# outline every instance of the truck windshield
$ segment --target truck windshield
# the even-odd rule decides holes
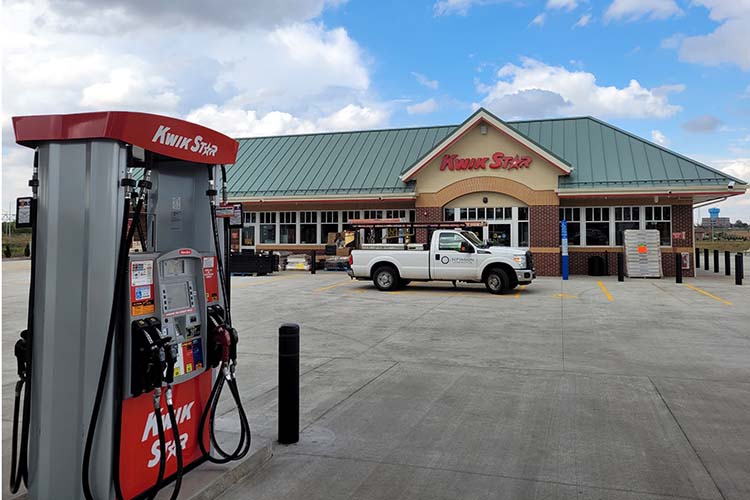
[[[468,231],[462,231],[461,234],[473,244],[478,248],[488,248],[489,246],[487,243],[483,242],[478,238],[474,232]]]

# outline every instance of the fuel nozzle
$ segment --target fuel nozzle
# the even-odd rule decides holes
[[[174,380],[174,369],[177,362],[178,357],[179,347],[177,342],[172,342],[168,344],[164,348],[166,359],[166,373],[164,379],[167,384],[172,384]]]
[[[27,375],[28,339],[28,330],[23,330],[20,335],[20,337],[17,341],[14,347],[14,352],[17,362],[17,371],[20,380],[25,380]]]

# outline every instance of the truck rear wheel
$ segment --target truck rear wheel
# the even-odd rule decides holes
[[[373,280],[375,287],[382,291],[392,291],[396,289],[399,283],[398,275],[395,269],[389,266],[383,266],[376,270],[373,276]]]
[[[502,269],[492,269],[486,274],[485,283],[486,287],[490,293],[497,294],[501,294],[510,288],[509,285],[509,279],[507,273]]]

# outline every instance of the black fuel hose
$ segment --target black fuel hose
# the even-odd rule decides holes
[[[181,487],[182,479],[184,472],[182,450],[182,445],[173,405],[170,386],[167,387],[167,408],[172,428],[177,464],[177,469],[175,479],[175,484],[171,499],[172,500],[176,500],[179,495]]]
[[[14,400],[14,410],[11,467],[10,488],[11,493],[16,493],[20,488],[21,483],[28,487],[28,448],[30,424],[31,394],[32,353],[34,326],[36,267],[37,227],[37,202],[39,151],[35,149],[33,161],[33,178],[29,183],[34,195],[31,200],[30,281],[27,317],[27,325],[25,339],[22,332],[22,341],[25,348],[23,353],[24,363],[23,375],[19,373],[20,379],[16,386],[16,392]],[[17,439],[19,407],[21,392],[23,392],[23,408],[21,426],[21,438],[20,449],[17,453]]]
[[[85,443],[82,470],[82,484],[84,496],[87,500],[93,500],[89,476],[93,443],[101,407],[103,394],[117,330],[120,325],[122,308],[124,284],[127,273],[128,256],[136,228],[133,223],[128,230],[128,222],[130,214],[130,198],[126,197],[124,201],[122,223],[116,270],[115,285],[104,352],[91,416]],[[118,396],[122,390],[121,384],[115,383],[114,392],[115,416],[115,435],[113,439],[113,473],[115,494],[118,499],[123,499],[119,476],[119,458],[122,398]],[[134,221],[138,218],[142,209],[146,189],[142,188],[141,195],[134,212]]]
[[[212,463],[222,464],[242,459],[249,451],[252,437],[249,424],[237,386],[234,370],[236,359],[230,359],[229,363],[222,362],[219,375],[214,382],[209,398],[202,413],[199,425],[199,446],[205,458]],[[234,451],[230,453],[225,451],[219,444],[215,434],[215,417],[222,390],[226,382],[229,387],[237,408],[240,422],[240,437]],[[216,210],[213,199],[210,204],[212,228],[215,250],[217,256],[219,280],[224,298],[228,298],[224,269],[221,258],[219,233],[216,222]],[[209,419],[210,413],[209,432],[210,443],[221,457],[211,456],[210,450],[206,449],[203,438],[206,423]],[[215,196],[213,166],[208,166],[209,189],[207,193],[210,197]],[[225,299],[225,323],[228,328],[232,328],[231,314],[229,301]],[[226,184],[226,173],[222,165],[223,180]]]
[[[166,445],[166,440],[161,411],[161,389],[157,388],[155,394],[155,402],[154,406],[158,437],[161,453],[160,453],[158,474],[156,484],[159,485],[163,483],[166,467],[166,454],[167,450]],[[154,500],[160,489],[155,489],[145,500]]]

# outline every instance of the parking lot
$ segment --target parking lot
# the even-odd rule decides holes
[[[442,498],[750,499],[750,283],[735,287],[733,278],[705,273],[678,286],[673,279],[616,281],[615,277],[540,278],[530,285],[503,296],[490,295],[482,285],[418,284],[396,292],[380,293],[368,282],[351,281],[344,273],[285,272],[263,277],[236,277],[232,279],[234,321],[241,334],[239,376],[257,447],[276,438],[277,327],[284,321],[301,324],[301,432],[299,445],[275,447],[270,462],[225,491],[223,499]],[[25,320],[28,262],[3,262],[3,474],[6,479],[15,364],[11,348]],[[219,423],[230,432],[235,420],[227,406]]]

